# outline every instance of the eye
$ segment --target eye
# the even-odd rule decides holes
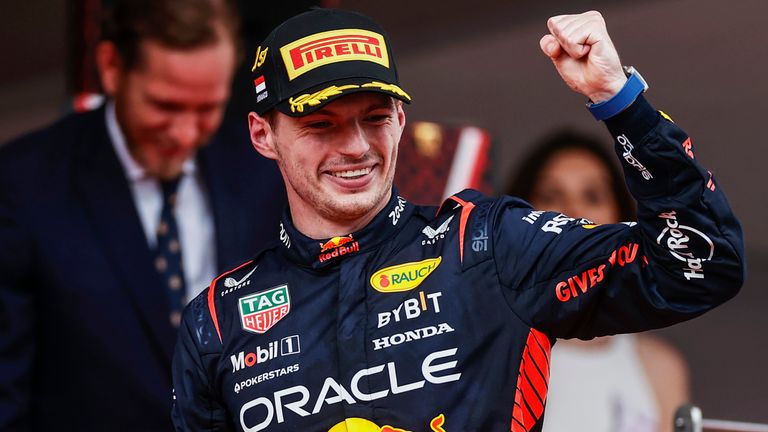
[[[199,107],[198,110],[199,113],[204,115],[211,114],[219,110],[221,106],[222,105],[216,104],[210,104]]]
[[[389,113],[384,114],[380,113],[371,113],[373,114],[369,114],[366,118],[366,121],[374,123],[383,123],[390,119]]]
[[[600,189],[589,189],[584,192],[583,197],[586,203],[592,206],[599,206],[606,205],[610,198],[610,193],[608,190]]]
[[[333,125],[330,121],[321,120],[317,120],[319,121],[312,121],[308,123],[305,124],[305,127],[310,129],[317,130],[321,130],[329,128]]]
[[[185,108],[179,104],[171,102],[163,101],[152,101],[155,108],[161,111],[168,112],[176,112],[181,111]]]

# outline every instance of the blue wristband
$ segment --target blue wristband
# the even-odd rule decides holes
[[[637,97],[648,89],[648,85],[639,73],[632,67],[623,67],[628,78],[621,90],[610,99],[596,104],[591,103],[587,103],[587,108],[598,121],[605,120],[618,114],[631,105],[637,98]]]

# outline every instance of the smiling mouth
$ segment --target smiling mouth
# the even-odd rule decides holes
[[[331,175],[338,178],[347,179],[352,179],[359,178],[368,174],[372,171],[372,167],[369,167],[356,170],[350,170],[342,171],[330,172]]]

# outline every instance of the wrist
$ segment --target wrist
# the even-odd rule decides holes
[[[614,80],[611,84],[606,86],[602,91],[597,92],[587,95],[589,99],[592,104],[598,104],[609,100],[619,93],[624,86],[627,80],[627,76],[623,75],[618,78]]]
[[[596,103],[587,103],[587,108],[598,121],[605,120],[622,112],[634,102],[638,96],[647,90],[648,85],[639,73],[632,67],[624,67],[627,78],[618,92],[617,92],[604,101]]]

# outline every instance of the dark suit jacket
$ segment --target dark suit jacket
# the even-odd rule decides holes
[[[122,168],[108,138],[103,108],[94,112],[69,116],[51,126],[0,148],[0,430],[50,430],[149,431],[170,429],[171,382],[170,367],[176,332],[169,323],[169,310],[165,290],[152,264],[153,260]],[[259,156],[250,146],[246,127],[224,127],[212,143],[198,152],[198,163],[207,187],[215,222],[217,265],[220,270],[255,253],[267,239],[277,238],[279,216],[285,204],[284,186],[274,163]]]

